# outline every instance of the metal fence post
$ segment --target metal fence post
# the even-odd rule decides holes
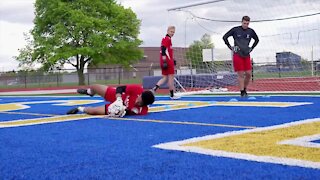
[[[118,82],[119,86],[121,82],[121,74],[120,67],[118,67]]]
[[[278,68],[279,78],[281,78],[281,67],[279,66]]]
[[[25,72],[25,77],[24,75],[25,81],[25,88],[27,88],[27,72]]]
[[[87,85],[90,85],[90,81],[89,70],[87,68]]]
[[[57,85],[59,88],[59,71],[56,76],[57,78]]]

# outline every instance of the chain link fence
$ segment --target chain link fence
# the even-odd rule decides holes
[[[28,88],[64,87],[73,86],[78,86],[79,81],[78,74],[74,69],[62,69],[51,72],[35,71],[20,71],[0,72],[0,85],[1,89]],[[100,84],[114,85],[125,84],[142,84],[143,77],[148,76],[161,76],[161,70],[157,67],[143,67],[145,66],[133,67],[127,68],[120,67],[104,68],[91,68],[85,69],[84,75],[85,77],[85,85]],[[253,63],[253,79],[273,78],[302,77],[315,77],[319,78],[320,74],[320,62],[316,61],[317,62],[305,62],[299,65],[289,67],[280,65],[275,63]],[[179,67],[175,68],[179,71]]]
[[[78,74],[75,69],[60,69],[52,72],[34,71],[20,71],[0,72],[0,86],[2,89],[19,88],[34,88],[57,87],[78,86],[79,81]],[[136,83],[141,84],[144,76],[153,76],[155,71],[149,67],[137,67],[129,68],[115,67],[110,68],[91,68],[85,69],[84,75],[85,79],[85,85],[98,84],[112,84],[116,85],[121,84]]]

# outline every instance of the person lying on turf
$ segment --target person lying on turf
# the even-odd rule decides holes
[[[141,85],[128,85],[113,87],[102,85],[97,84],[91,86],[87,89],[79,89],[76,91],[80,94],[83,94],[93,96],[97,94],[104,98],[105,100],[111,103],[101,106],[95,107],[84,107],[80,106],[72,109],[67,112],[67,114],[75,114],[81,112],[92,115],[107,115],[111,117],[122,117],[127,114],[128,115],[144,115],[148,113],[148,106],[154,102],[155,98],[153,93],[148,90],[144,91]]]

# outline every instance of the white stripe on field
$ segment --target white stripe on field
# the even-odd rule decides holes
[[[289,127],[297,125],[309,123],[316,122],[320,121],[320,118],[313,118],[315,119],[310,119],[278,125],[266,127],[236,131],[221,133],[213,135],[209,135],[200,137],[192,138],[184,140],[165,143],[158,144],[151,147],[153,147],[168,150],[175,150],[180,151],[191,152],[208,155],[221,157],[225,157],[239,159],[262,162],[272,163],[293,166],[298,166],[302,167],[320,169],[320,162],[315,162],[303,160],[294,159],[290,158],[283,158],[268,156],[258,156],[250,154],[241,153],[237,153],[225,151],[205,149],[204,148],[189,146],[182,146],[182,145],[190,143],[221,138],[230,136],[234,135],[238,135],[247,133],[258,132],[282,128]]]
[[[279,142],[278,144],[284,144],[298,146],[307,147],[316,148],[320,148],[320,143],[314,143],[311,141],[320,140],[320,134],[316,134],[316,135],[300,137],[298,138],[287,140]]]

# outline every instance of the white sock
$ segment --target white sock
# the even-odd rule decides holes
[[[78,109],[80,112],[84,112],[85,108],[86,107],[80,107],[82,106],[78,107]]]
[[[88,87],[87,92],[88,94],[92,95],[93,94],[91,89],[89,88]]]

